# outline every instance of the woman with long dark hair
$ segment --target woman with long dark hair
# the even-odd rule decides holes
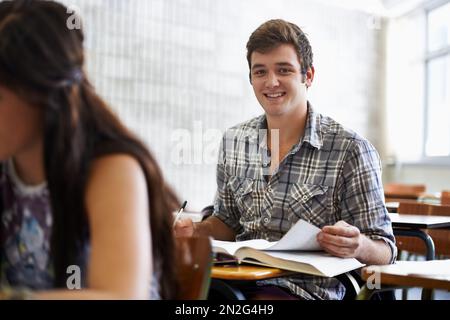
[[[35,298],[61,298],[65,299],[116,298],[173,298],[176,289],[174,256],[174,242],[172,232],[172,213],[178,204],[175,196],[165,183],[155,160],[143,144],[122,125],[96,93],[87,78],[84,69],[83,33],[81,29],[67,28],[67,21],[71,16],[66,7],[53,1],[37,0],[0,1],[0,250],[0,284],[4,294],[11,291],[5,288],[31,289]]]

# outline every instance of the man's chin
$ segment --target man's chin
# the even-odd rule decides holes
[[[263,108],[265,112],[266,116],[275,117],[284,116],[282,115],[286,114],[286,110],[282,107],[275,107],[271,106],[273,107],[265,107]]]

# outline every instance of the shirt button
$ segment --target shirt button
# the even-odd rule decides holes
[[[267,190],[269,191],[267,192],[272,192],[272,188],[270,187],[269,186]]]
[[[301,198],[305,201],[308,200],[308,196],[306,195],[305,195]]]
[[[263,222],[264,220],[264,223],[267,223],[271,220],[268,218],[264,218]]]

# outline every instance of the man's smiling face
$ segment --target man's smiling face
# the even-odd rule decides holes
[[[302,106],[306,107],[306,87],[303,81],[304,76],[301,72],[301,67],[299,59],[293,46],[289,44],[282,44],[267,52],[263,53],[254,51],[251,56],[251,76],[252,84],[256,97],[268,116],[281,116],[295,114]]]

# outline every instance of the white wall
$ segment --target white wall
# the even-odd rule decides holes
[[[450,190],[450,170],[448,166],[423,165],[417,164],[402,164],[404,165],[390,166],[385,168],[383,176],[384,182],[398,182],[414,184],[425,184],[427,193],[438,193],[444,190]]]
[[[215,189],[215,160],[220,134],[225,128],[253,117],[261,112],[248,80],[245,46],[250,33],[268,18],[283,18],[300,25],[309,36],[315,57],[316,78],[309,97],[317,110],[333,117],[371,140],[378,148],[382,149],[384,100],[381,78],[384,72],[383,47],[383,33],[376,19],[368,14],[330,6],[311,0],[249,0],[243,1],[171,0],[71,0],[64,2],[77,5],[84,19],[87,38],[88,70],[98,90],[125,122],[146,142],[157,157],[167,178],[183,199],[188,200],[190,209],[197,210],[212,202]],[[191,164],[179,164],[176,160],[180,147],[186,148],[184,156],[191,155]],[[202,149],[201,139],[207,140]],[[182,140],[183,131],[189,135]]]

